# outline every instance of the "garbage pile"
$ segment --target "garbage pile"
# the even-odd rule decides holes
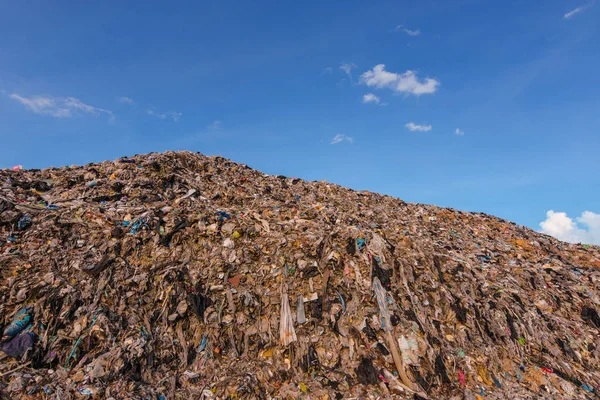
[[[185,151],[137,156],[78,167],[0,171],[0,397],[36,399],[386,399],[595,399],[600,388],[600,294],[600,247],[568,244],[492,216],[406,202],[366,191],[354,191],[333,184],[265,174],[225,159]]]

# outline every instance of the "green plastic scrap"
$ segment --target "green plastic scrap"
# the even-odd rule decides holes
[[[68,368],[70,361],[73,357],[80,342],[82,338],[81,336],[80,336],[75,343],[66,361],[65,366],[65,370]]]
[[[66,361],[65,366],[65,371],[68,367],[71,359],[73,358],[78,346],[83,338],[83,334],[79,336],[79,337],[76,341]],[[92,322],[89,328],[88,327],[88,332],[93,327],[96,321],[98,315],[94,315]]]

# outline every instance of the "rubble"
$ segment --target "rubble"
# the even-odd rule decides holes
[[[391,197],[348,189],[332,184],[264,174],[225,159],[185,151],[137,156],[78,167],[0,170],[0,397],[33,399],[128,398],[151,399],[376,399],[380,398],[433,399],[595,399],[600,383],[599,313],[600,248],[586,244],[568,244],[492,216],[405,202]]]

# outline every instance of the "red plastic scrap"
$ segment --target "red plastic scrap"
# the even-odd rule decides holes
[[[463,371],[462,370],[458,370],[458,379],[460,383],[463,387],[466,387],[465,375]]]

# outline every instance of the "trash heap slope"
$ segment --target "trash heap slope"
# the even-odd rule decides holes
[[[404,202],[392,197],[347,189],[336,185],[265,174],[225,159],[185,151],[137,156],[83,166],[23,171],[0,170],[0,393],[9,398],[132,398],[297,399],[388,398],[473,399],[477,398],[564,399],[594,398],[600,386],[599,314],[600,249],[595,246],[567,244],[492,216]]]

